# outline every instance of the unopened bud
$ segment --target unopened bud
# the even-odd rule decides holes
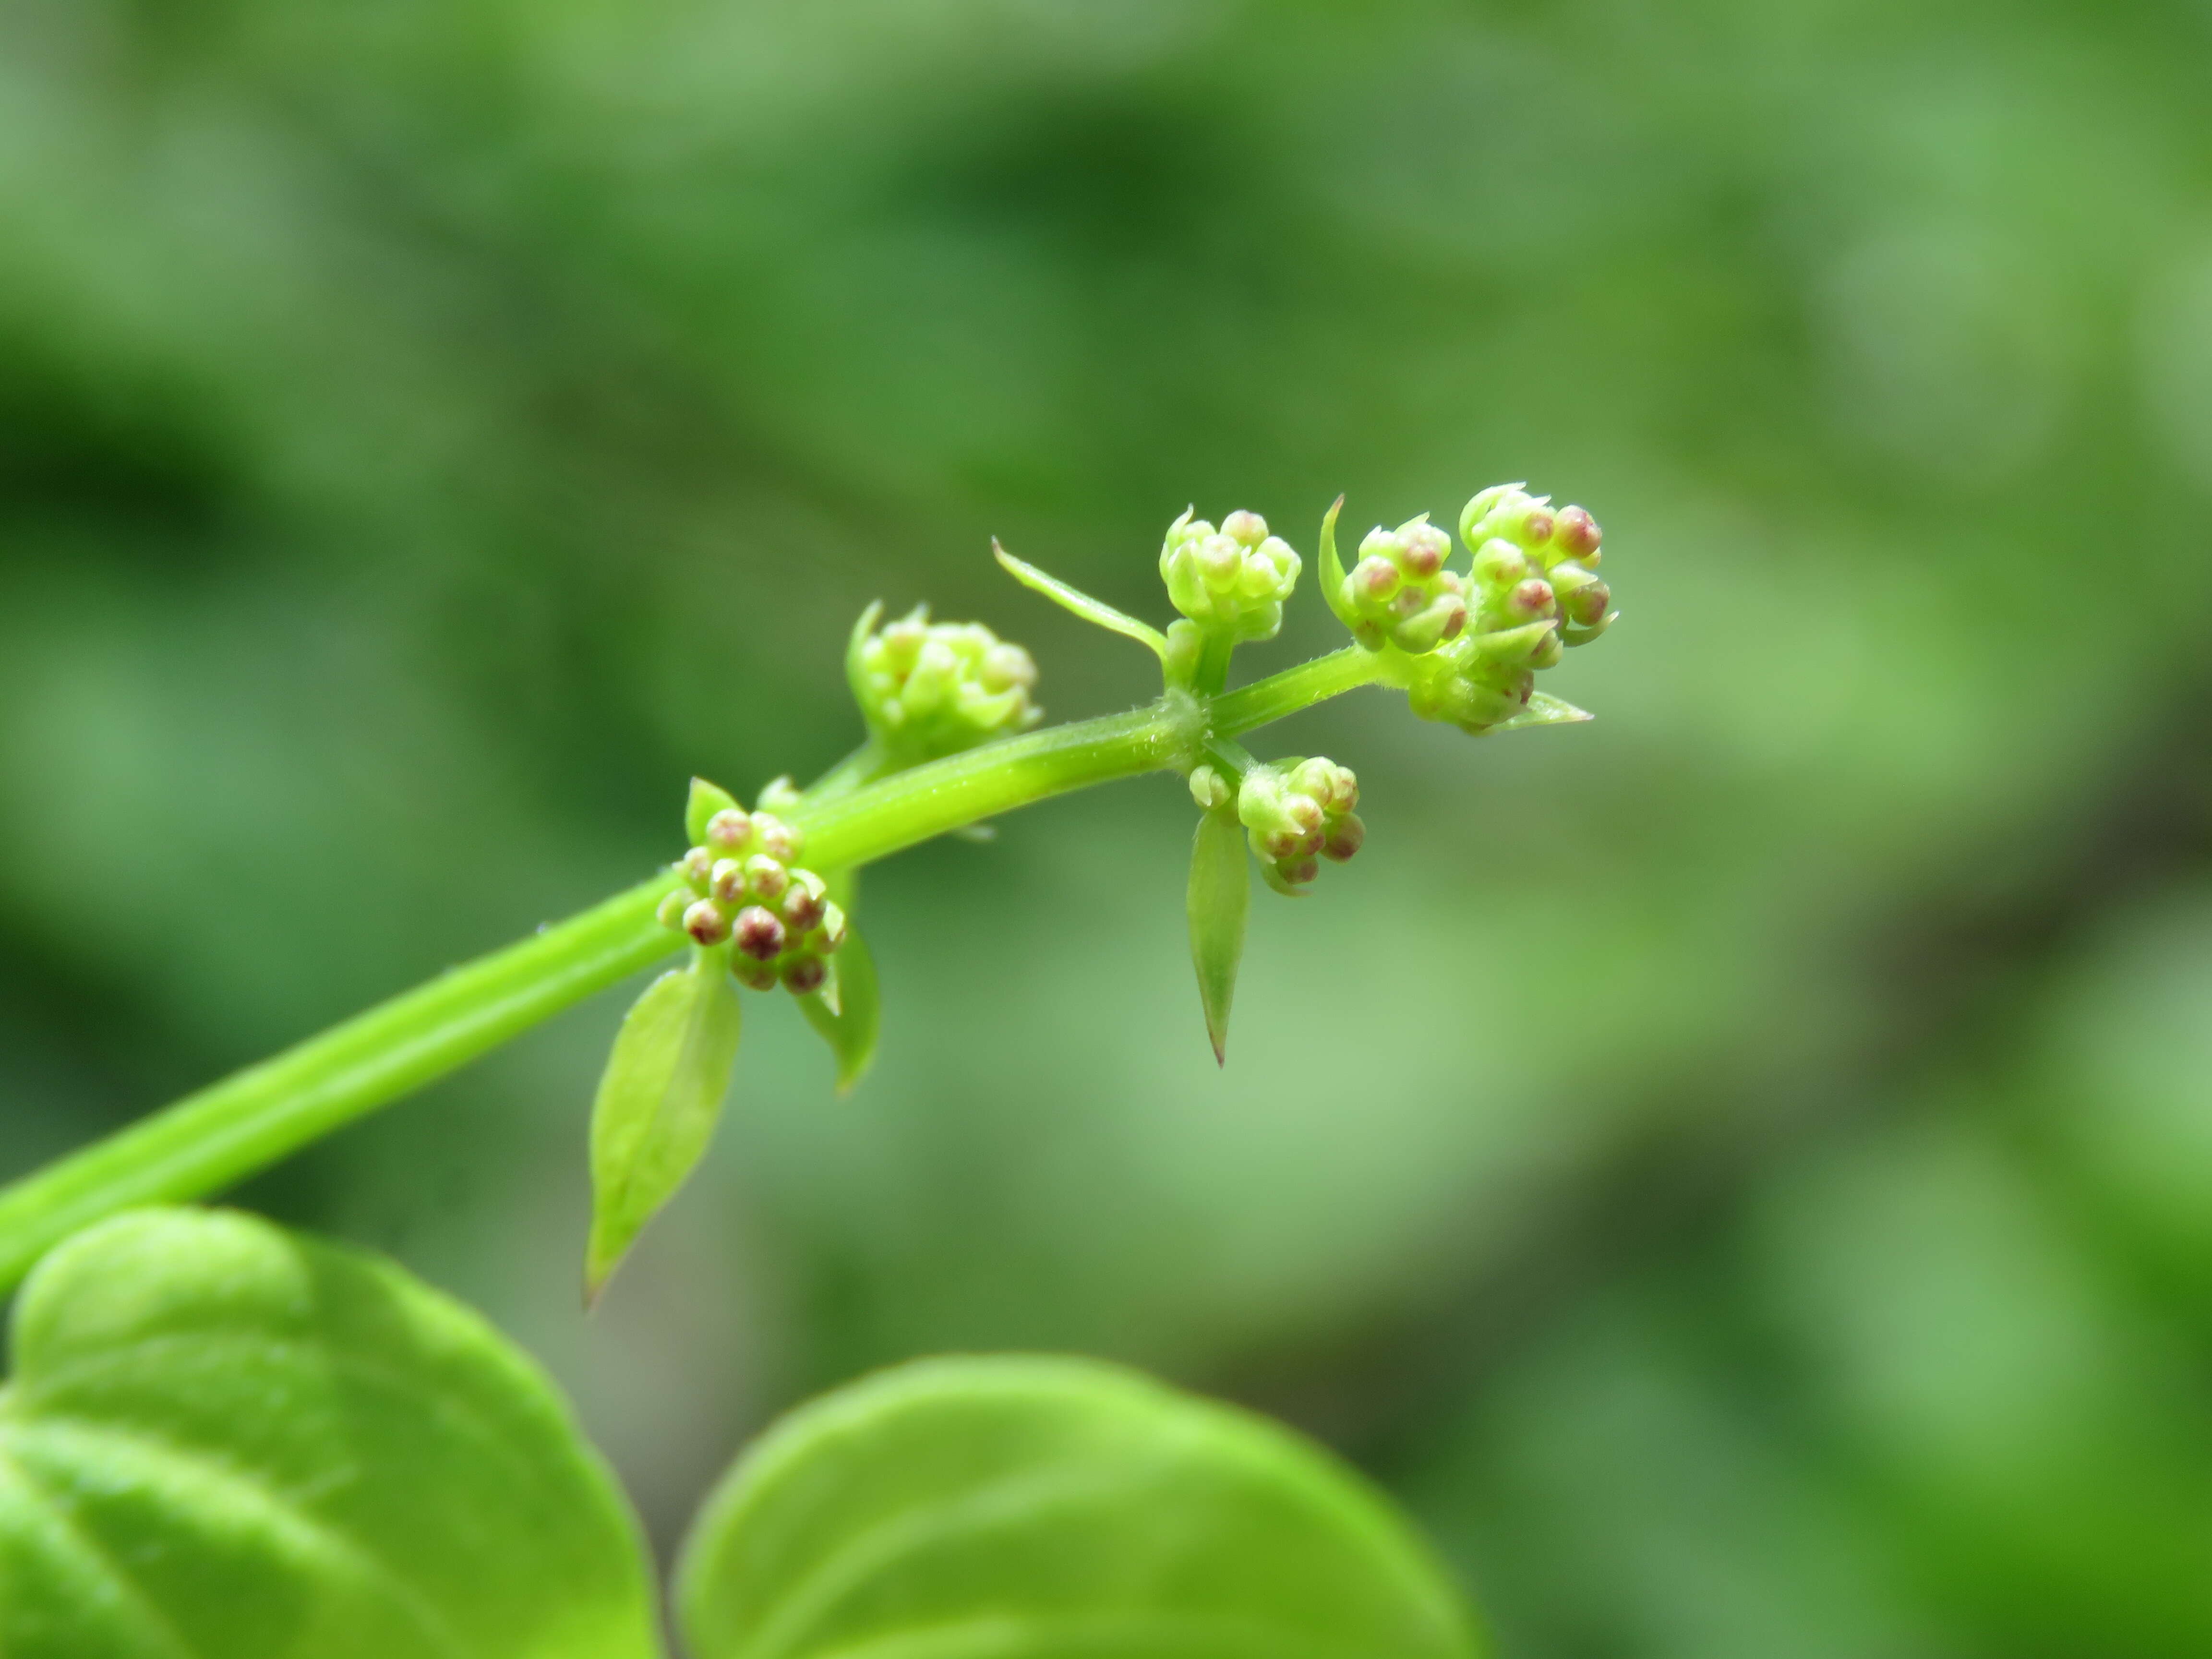
[[[723,854],[742,848],[750,836],[752,826],[750,817],[740,808],[730,808],[717,812],[708,820],[706,829],[706,844],[710,848]]]
[[[784,986],[795,994],[810,994],[818,991],[826,981],[828,975],[827,964],[821,957],[811,955],[802,955],[787,959],[781,966],[781,976]]]
[[[795,884],[785,896],[781,908],[783,919],[791,929],[802,933],[811,931],[821,922],[826,906],[826,900],[805,886]]]
[[[1267,537],[1267,527],[1265,520],[1255,513],[1243,508],[1231,512],[1222,521],[1221,533],[1246,547],[1258,547]]]
[[[803,838],[797,828],[768,812],[757,812],[753,818],[754,833],[763,853],[774,860],[785,863],[790,862],[800,850]]]
[[[1355,813],[1346,813],[1333,825],[1322,849],[1323,856],[1340,863],[1346,861],[1357,854],[1364,842],[1364,822]]]
[[[1548,582],[1540,578],[1532,578],[1516,585],[1507,596],[1507,608],[1515,616],[1526,618],[1546,617],[1556,613],[1554,592]]]
[[[737,903],[744,897],[746,886],[745,867],[735,860],[725,859],[717,861],[713,867],[709,883],[709,891],[714,897],[726,903]]]
[[[1601,529],[1594,517],[1580,506],[1571,505],[1560,510],[1553,532],[1553,540],[1568,556],[1591,564],[1597,563],[1602,536]]]
[[[708,885],[714,860],[709,849],[702,846],[690,848],[676,867],[685,881],[696,892],[703,893]]]
[[[712,900],[702,899],[690,905],[683,914],[684,930],[696,942],[704,946],[717,945],[731,936],[731,921],[726,913]]]
[[[750,905],[737,914],[732,934],[740,952],[758,961],[771,962],[783,951],[787,933],[783,923],[769,910],[758,905]]]
[[[695,902],[692,893],[679,886],[665,895],[656,909],[656,919],[664,928],[678,929],[683,927],[685,910]]]
[[[775,961],[762,961],[741,952],[732,952],[730,969],[739,982],[756,991],[768,991],[775,988],[780,980]]]
[[[1201,764],[1189,775],[1188,786],[1194,800],[1201,810],[1212,811],[1227,804],[1233,794],[1228,781],[1213,766]]]
[[[875,612],[864,617],[848,653],[848,678],[876,738],[908,761],[950,756],[1001,734],[1028,729],[1043,716],[1029,695],[1038,676],[1029,653],[978,623],[930,623],[926,607],[873,633],[866,631]],[[788,811],[796,802],[796,793],[788,801],[763,801],[771,811]]]
[[[756,854],[746,860],[744,868],[744,887],[756,898],[772,902],[782,896],[790,882],[789,871],[783,862],[765,854]]]

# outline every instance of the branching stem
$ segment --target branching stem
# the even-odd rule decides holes
[[[0,1190],[0,1292],[14,1285],[47,1249],[92,1222],[133,1205],[200,1198],[222,1190],[349,1122],[440,1078],[567,1007],[674,952],[683,939],[655,921],[655,908],[676,878],[667,871],[587,910],[447,973],[171,1105]],[[805,833],[806,862],[822,869],[853,869],[969,823],[1091,785],[1155,770],[1188,771],[1213,733],[1233,737],[1378,678],[1375,658],[1354,647],[1210,700],[1176,692],[1143,709],[1041,730],[899,771],[876,743],[865,744],[822,778],[789,816]]]

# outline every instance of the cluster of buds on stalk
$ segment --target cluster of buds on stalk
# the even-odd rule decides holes
[[[684,933],[702,948],[731,945],[730,969],[740,982],[759,991],[781,984],[801,997],[823,990],[830,975],[829,959],[846,942],[848,921],[820,876],[794,862],[801,847],[799,832],[768,810],[747,812],[733,803],[714,811],[705,821],[701,842],[690,848],[675,866],[683,882],[663,899],[658,915],[664,925]]]
[[[1227,514],[1218,531],[1208,520],[1194,520],[1190,507],[1170,526],[1163,545],[1158,566],[1174,605],[1200,632],[1221,635],[1234,642],[1270,640],[1280,630],[1284,603],[1293,592],[1301,568],[1300,557],[1284,539],[1270,534],[1264,518],[1243,509]]]
[[[1374,650],[1394,647],[1407,656],[1402,676],[1414,714],[1425,719],[1449,721],[1477,734],[1510,722],[1584,717],[1555,700],[1534,698],[1535,673],[1559,662],[1564,649],[1596,639],[1613,621],[1608,586],[1596,574],[1602,532],[1589,512],[1575,505],[1559,508],[1516,484],[1495,486],[1474,495],[1460,516],[1461,537],[1473,554],[1472,570],[1462,579],[1440,568],[1442,533],[1419,519],[1389,537],[1369,536],[1359,564],[1343,580],[1336,608],[1361,643]],[[1376,623],[1377,604],[1403,605],[1407,625],[1395,632]],[[1418,590],[1407,578],[1428,568],[1431,553],[1440,553],[1426,588]],[[1324,527],[1324,559],[1334,569],[1333,529]]]
[[[931,623],[926,605],[877,630],[881,606],[871,606],[855,628],[848,652],[848,678],[872,734],[886,749],[912,762],[958,753],[991,738],[1028,729],[1041,721],[1042,712],[1031,698],[1038,672],[1030,653],[979,623]]]
[[[1277,892],[1295,896],[1316,878],[1322,857],[1339,863],[1350,860],[1364,842],[1364,825],[1355,811],[1359,791],[1355,774],[1323,757],[1249,767],[1234,792],[1235,809],[1267,884]],[[1229,784],[1212,766],[1200,766],[1190,777],[1194,799],[1208,811],[1228,803]]]
[[[1458,636],[1469,620],[1463,578],[1443,566],[1452,547],[1449,533],[1430,524],[1425,513],[1389,532],[1377,526],[1362,540],[1358,562],[1339,586],[1339,608],[1359,642],[1371,650],[1389,643],[1410,654],[1421,655]]]

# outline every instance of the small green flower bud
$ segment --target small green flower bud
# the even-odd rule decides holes
[[[672,929],[682,929],[685,910],[696,901],[692,894],[685,888],[679,887],[672,890],[663,897],[656,909],[656,919],[662,927]]]
[[[779,981],[778,970],[773,960],[763,962],[740,951],[732,954],[731,970],[739,982],[756,991],[774,990]]]
[[[734,904],[740,902],[745,895],[746,883],[744,866],[734,859],[722,859],[714,865],[708,884],[709,892],[714,898],[725,903]]]
[[[1364,842],[1365,834],[1364,822],[1356,813],[1346,812],[1332,825],[1322,849],[1322,855],[1335,862],[1346,862],[1358,852]]]
[[[1550,579],[1559,596],[1561,615],[1568,623],[1582,629],[1601,628],[1610,605],[1611,596],[1608,586],[1595,574],[1578,562],[1567,562],[1554,567]]]
[[[756,900],[772,902],[781,896],[790,884],[790,872],[784,862],[763,854],[753,855],[746,860],[744,867],[744,890]]]
[[[707,946],[718,945],[731,936],[732,923],[726,912],[710,899],[701,899],[690,904],[683,913],[684,930],[698,944]]]
[[[703,894],[707,890],[714,861],[713,854],[706,847],[692,847],[675,866],[686,883],[696,893]]]
[[[726,936],[733,938],[738,951],[760,962],[772,962],[784,951],[787,933],[782,922],[771,912],[757,904],[748,906],[738,913],[732,927],[726,922]]]
[[[752,819],[740,808],[732,807],[718,811],[708,821],[706,827],[705,842],[708,848],[715,852],[726,854],[744,848],[752,834]]]
[[[803,844],[803,836],[799,830],[770,813],[759,811],[753,817],[754,841],[759,852],[775,860],[787,864],[797,856]]]
[[[1388,643],[1416,656],[1430,652],[1465,629],[1468,614],[1460,576],[1442,568],[1450,548],[1449,538],[1423,514],[1389,532],[1377,526],[1362,540],[1359,561],[1340,585],[1336,609],[1349,620],[1356,640],[1371,650]]]
[[[785,987],[796,995],[811,994],[820,990],[829,976],[827,963],[818,956],[807,954],[787,957],[780,965],[780,975]]]
[[[878,740],[903,757],[920,761],[954,754],[994,737],[1027,729],[1043,717],[1030,695],[1036,681],[1036,664],[1026,651],[975,623],[932,623],[926,605],[874,633],[868,631],[878,611],[863,617],[848,650],[848,674],[865,718]]]
[[[1285,541],[1269,534],[1261,516],[1243,509],[1231,514],[1218,532],[1209,521],[1194,520],[1188,509],[1170,527],[1160,556],[1160,571],[1175,607],[1200,629],[1239,641],[1272,639],[1280,629],[1283,603],[1292,592],[1302,566],[1299,557]]]
[[[1194,801],[1201,810],[1210,811],[1227,804],[1233,793],[1227,780],[1212,765],[1200,765],[1194,769],[1188,779],[1190,792]]]

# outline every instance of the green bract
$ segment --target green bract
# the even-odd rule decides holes
[[[642,1659],[659,1651],[641,1540],[622,1498],[545,1379],[479,1318],[382,1261],[295,1237],[243,1214],[165,1210],[128,1213],[82,1234],[47,1257],[24,1288],[13,1315],[13,1376],[0,1399],[0,1652],[15,1659]]]
[[[682,1185],[707,1149],[730,1080],[741,1033],[739,1003],[725,964],[726,951],[700,950],[687,967],[663,975],[652,983],[623,1019],[595,1098],[590,1127],[593,1212],[586,1264],[586,1296],[594,1299],[643,1226]]]
[[[1366,1482],[1315,1446],[1262,1419],[1182,1394],[1118,1368],[1068,1358],[1001,1358],[921,1361],[850,1387],[794,1414],[752,1449],[711,1498],[678,1567],[677,1596],[683,1631],[696,1659],[1470,1659],[1479,1650],[1462,1605],[1420,1543]]]

